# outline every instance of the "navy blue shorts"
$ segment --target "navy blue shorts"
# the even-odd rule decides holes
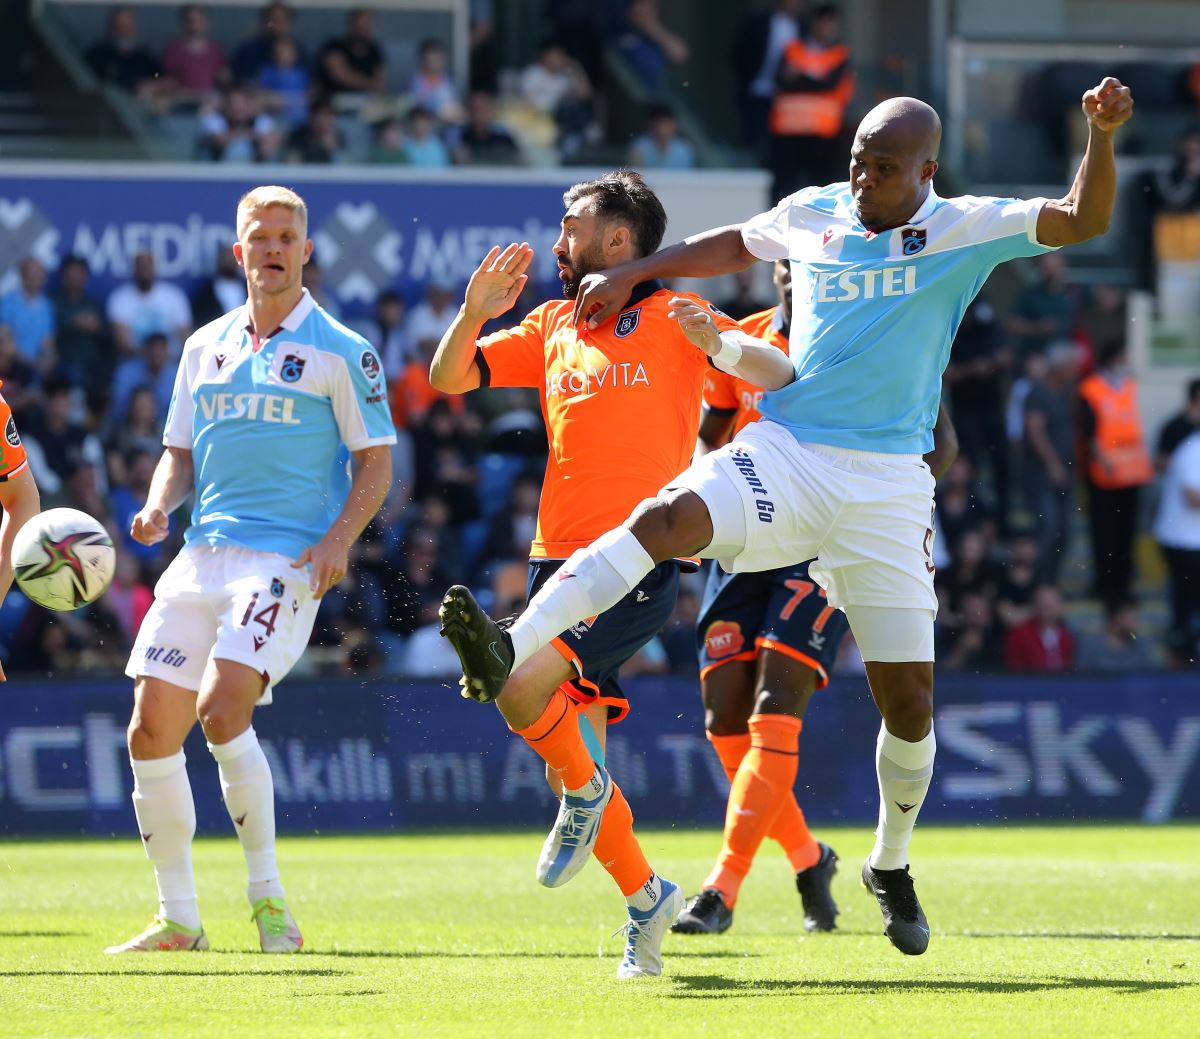
[[[604,613],[575,625],[553,640],[551,644],[574,667],[577,677],[564,685],[564,691],[574,700],[585,707],[599,702],[608,705],[609,724],[622,721],[629,711],[629,703],[617,680],[618,669],[661,630],[673,613],[679,586],[679,563],[669,561],[660,564],[643,579],[635,589]],[[530,560],[527,597],[531,598],[563,564],[564,560]]]
[[[713,562],[707,562],[708,576],[697,631],[699,665],[701,678],[720,666],[735,660],[753,661],[762,649],[774,650],[810,666],[817,673],[817,688],[825,687],[843,637],[849,627],[845,613],[829,606],[824,592],[809,576],[809,562],[765,572],[729,574]]]

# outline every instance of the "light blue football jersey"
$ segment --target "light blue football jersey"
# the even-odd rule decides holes
[[[1052,251],[1036,241],[1036,222],[1045,199],[1021,200],[966,196],[943,200],[933,191],[905,226],[878,234],[866,230],[856,216],[848,182],[801,190],[743,225],[743,239],[750,253],[764,260],[791,259],[794,303],[789,348],[797,378],[785,388],[765,394],[759,409],[764,417],[787,427],[801,441],[883,453],[916,454],[931,450],[944,368],[963,314],[995,266],[1008,259]]]
[[[351,487],[350,452],[396,442],[380,358],[365,339],[335,321],[306,293],[276,332],[254,349],[245,306],[201,327],[185,343],[164,435],[164,445],[191,449],[195,468],[195,501],[187,543],[232,544],[296,557],[322,537],[342,510]]]

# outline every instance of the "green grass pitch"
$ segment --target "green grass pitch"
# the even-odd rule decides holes
[[[1200,1037],[1200,827],[935,828],[919,827],[914,847],[914,874],[934,931],[930,952],[919,959],[900,956],[880,933],[880,915],[856,876],[871,839],[866,828],[821,831],[843,858],[835,892],[843,913],[836,935],[805,936],[787,863],[774,847],[764,847],[737,907],[734,927],[722,937],[667,935],[664,977],[622,983],[614,977],[621,942],[608,936],[623,920],[621,897],[595,862],[563,891],[541,890],[532,876],[541,834],[314,837],[280,842],[285,885],[309,946],[297,957],[259,955],[244,896],[241,854],[234,838],[198,841],[195,855],[203,916],[214,949],[208,953],[106,957],[101,949],[140,930],[153,909],[151,873],[136,841],[0,842],[0,1035],[9,1036],[433,1036],[514,1039],[525,1036],[891,1037]],[[715,831],[656,831],[642,837],[656,867],[692,894],[720,844]]]

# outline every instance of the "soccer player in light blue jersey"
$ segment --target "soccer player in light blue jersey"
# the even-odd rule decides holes
[[[146,930],[108,953],[208,949],[199,914],[190,853],[197,819],[181,746],[198,720],[218,766],[223,796],[247,861],[249,899],[263,952],[295,953],[304,943],[285,899],[276,862],[273,782],[268,762],[251,724],[254,706],[266,703],[308,644],[320,597],[345,576],[350,548],[379,509],[391,483],[391,446],[395,441],[380,360],[366,341],[328,316],[301,285],[301,272],[312,251],[304,200],[286,187],[258,187],[240,199],[233,253],[247,276],[248,303],[195,332],[184,346],[164,436],[165,446],[144,507],[132,520],[133,539],[149,546],[167,537],[170,514],[195,493],[185,546],[160,578],[125,671],[135,682],[133,715],[128,732],[137,822],[158,886],[159,910]]]
[[[997,263],[1093,238],[1107,229],[1113,209],[1116,179],[1112,134],[1132,113],[1130,91],[1111,76],[1082,96],[1089,142],[1073,184],[1063,199],[940,198],[932,187],[941,132],[938,115],[922,101],[899,97],[873,108],[858,127],[850,154],[849,181],[800,191],[743,224],[709,231],[651,256],[589,276],[578,294],[574,317],[595,327],[617,315],[634,284],[653,278],[710,276],[744,269],[758,259],[792,261],[791,380],[767,388],[760,421],[747,426],[729,445],[703,457],[617,528],[571,556],[508,631],[500,631],[462,587],[449,590],[442,611],[472,637],[458,642],[466,694],[487,699],[542,646],[576,622],[607,610],[660,561],[689,554],[717,559],[731,572],[766,570],[816,557],[809,572],[850,621],[883,722],[876,747],[880,808],[875,846],[863,868],[863,882],[879,901],[886,935],[906,955],[925,952],[930,931],[908,871],[908,845],[933,769],[933,636],[936,607],[931,551],[934,480],[921,455],[932,448],[943,371],[961,316]],[[717,368],[736,369],[741,349],[736,337],[722,332],[719,352],[707,351]]]

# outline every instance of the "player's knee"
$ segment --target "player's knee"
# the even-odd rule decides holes
[[[214,744],[224,744],[241,735],[250,726],[250,717],[241,706],[220,696],[201,697],[197,704],[197,716],[208,742]]]
[[[140,711],[131,720],[127,730],[127,746],[131,758],[135,760],[151,760],[169,756],[178,751],[178,747],[172,746],[168,736]]]
[[[890,692],[885,706],[884,717],[888,730],[898,737],[915,742],[927,735],[933,719],[933,692],[932,683],[915,678],[901,687]]]
[[[674,488],[640,504],[631,518],[630,528],[648,553],[658,563],[678,556],[694,554],[705,547],[712,541],[712,524],[704,502],[695,493],[683,488]]]
[[[711,735],[721,737],[743,735],[748,733],[748,719],[743,712],[732,711],[725,708],[705,709],[705,729]]]

